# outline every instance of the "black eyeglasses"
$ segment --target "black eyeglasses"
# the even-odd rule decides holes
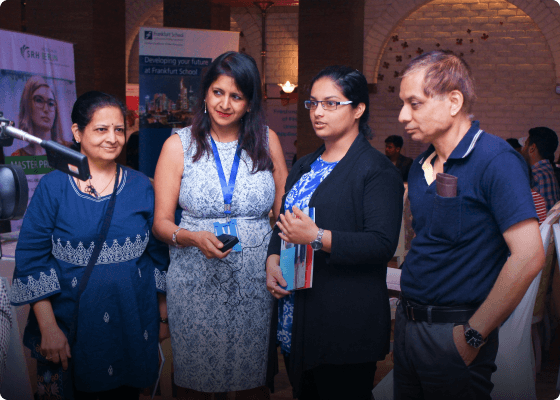
[[[44,109],[45,105],[47,106],[50,111],[55,110],[56,106],[56,103],[54,99],[46,99],[42,96],[36,95],[37,96],[33,96],[33,102],[39,107]]]
[[[350,104],[353,102],[351,101],[344,101],[342,102],[329,100],[323,101],[312,100],[308,100],[303,102],[306,109],[313,110],[317,108],[320,102],[324,110],[336,110],[338,105],[345,105]]]

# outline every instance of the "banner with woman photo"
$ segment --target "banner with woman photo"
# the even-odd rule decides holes
[[[2,48],[0,55],[0,93],[0,110],[6,118],[14,122],[16,127],[30,134],[45,140],[54,140],[67,146],[72,140],[70,112],[76,97],[73,44],[22,33],[0,30],[0,41]],[[46,152],[41,146],[14,139],[13,145],[2,149],[6,164],[16,164],[21,165],[27,177],[29,186],[29,198],[31,198],[40,178],[52,169],[48,166]],[[12,231],[20,230],[21,221],[12,221]]]
[[[155,28],[141,27],[139,35],[139,123],[140,127],[139,154],[139,170],[153,178],[157,161],[164,142],[174,130],[191,125],[194,106],[199,99],[199,88],[203,75],[214,58],[227,51],[237,51],[239,46],[239,32],[166,28]]]

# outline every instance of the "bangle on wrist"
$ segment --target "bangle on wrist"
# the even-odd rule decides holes
[[[185,229],[180,227],[172,234],[172,239],[173,245],[177,248],[181,248],[185,246],[180,245],[177,241],[177,236],[180,230]]]
[[[160,317],[160,320],[159,318],[160,323],[168,324],[169,323],[168,318],[164,318]]]

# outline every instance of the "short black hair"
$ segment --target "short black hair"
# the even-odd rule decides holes
[[[385,139],[385,143],[387,144],[391,143],[395,145],[394,146],[398,148],[402,148],[404,143],[403,139],[401,136],[397,135],[391,135]]]
[[[513,147],[513,148],[517,150],[518,149],[522,147],[519,142],[518,139],[514,138],[509,138],[505,140]]]
[[[535,144],[540,155],[544,159],[548,159],[553,163],[554,158],[554,154],[557,149],[558,145],[558,138],[556,132],[551,129],[547,127],[537,127],[529,130],[528,145]]]

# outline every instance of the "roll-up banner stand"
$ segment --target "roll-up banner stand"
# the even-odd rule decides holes
[[[76,98],[73,44],[38,36],[3,30],[0,30],[0,41],[2,50],[0,55],[0,110],[4,113],[4,117],[15,122],[16,127],[42,139],[53,140],[68,146],[72,140],[71,125],[71,110]],[[13,146],[3,148],[6,164],[21,164],[28,179],[30,200],[41,177],[52,170],[48,164],[45,149],[37,145],[14,139]],[[12,231],[20,230],[22,221],[11,221]]]
[[[140,127],[139,150],[139,170],[153,178],[158,158],[164,142],[174,131],[191,125],[195,105],[199,97],[199,90],[202,78],[213,59],[227,51],[237,51],[239,46],[239,33],[226,31],[141,27],[139,35],[139,123]]]

